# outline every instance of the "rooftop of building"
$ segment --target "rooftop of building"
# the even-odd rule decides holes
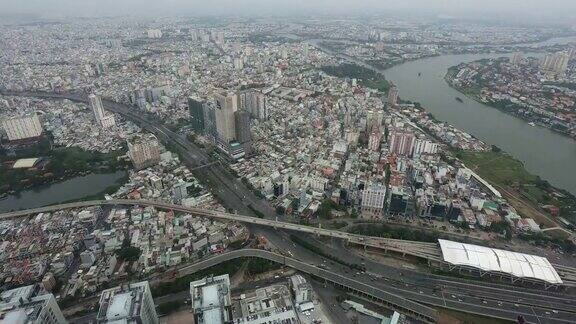
[[[17,303],[21,299],[26,300],[33,297],[37,295],[39,288],[37,285],[27,285],[29,286],[24,286],[5,291],[0,294],[0,305],[10,304]]]
[[[0,323],[21,324],[35,322],[41,311],[49,300],[55,297],[51,294],[40,294],[40,287],[37,285],[29,285],[5,291],[1,293],[0,308]]]
[[[100,307],[96,318],[98,322],[117,323],[115,322],[121,323],[135,317],[139,316],[145,293],[149,290],[148,282],[144,282],[134,283],[120,286],[104,290],[101,295],[100,302]]]
[[[246,294],[241,294],[240,299],[235,302],[236,315],[234,319],[235,323],[250,323],[254,321],[254,323],[272,322],[273,323],[285,321],[290,319],[294,321],[298,318],[292,301],[292,297],[287,285],[280,284],[261,288]]]
[[[198,315],[198,320],[202,323],[221,323],[228,318],[226,307],[230,306],[230,282],[228,274],[212,277],[207,277],[190,283],[190,291],[194,313]]]

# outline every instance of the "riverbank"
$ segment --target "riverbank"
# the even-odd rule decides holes
[[[368,59],[364,59],[354,58],[342,52],[349,44],[359,44],[358,40],[350,39],[307,39],[308,43],[330,53],[335,54],[341,58],[355,61],[362,60],[362,64],[368,65],[380,71],[386,70],[397,66],[430,58],[443,56],[458,55],[510,55],[517,52],[528,52],[533,54],[537,53],[542,55],[548,52],[561,51],[564,47],[563,39],[572,37],[571,35],[566,37],[557,37],[547,38],[541,41],[532,43],[517,43],[494,45],[484,45],[479,48],[477,44],[465,45],[453,45],[453,47],[443,48],[438,52],[431,54],[425,54],[421,56],[407,58],[400,56],[396,56],[391,59],[378,58]],[[505,45],[509,46],[505,48],[500,48]],[[555,40],[561,42],[556,44]]]
[[[495,147],[491,152],[476,152],[452,150],[453,155],[468,167],[495,186],[512,206],[523,216],[533,218],[545,228],[549,228],[558,226],[552,215],[563,217],[571,222],[576,224],[576,197],[567,191],[554,187],[539,177],[528,172],[524,167],[523,163]]]
[[[99,200],[104,199],[106,195],[110,195],[117,192],[123,185],[127,183],[130,179],[129,173],[126,171],[118,171],[113,174],[122,174],[121,177],[117,178],[114,182],[110,182],[110,184],[99,191],[93,194],[88,194],[77,198],[66,200],[60,202],[52,203],[49,205],[63,204],[76,202],[81,201]],[[101,175],[99,174],[89,174],[92,175]]]
[[[572,222],[576,222],[576,199],[570,192],[553,187],[547,182],[527,171],[523,163],[496,147],[492,151],[488,150],[479,152],[466,150],[460,150],[450,146],[450,153],[500,190],[508,202],[524,217],[532,218],[546,228],[558,228],[548,233],[555,237],[567,237],[567,229],[559,228],[557,221],[552,218],[551,214],[562,216]],[[340,69],[331,67],[328,71],[339,77],[359,77],[358,71],[363,71],[368,69],[359,67],[353,68],[353,64],[348,64]],[[375,78],[373,70],[369,75],[371,79]],[[384,75],[380,74],[379,79],[384,79]],[[349,76],[347,72],[354,72]]]
[[[75,147],[36,147],[12,156],[4,154],[0,159],[0,211],[7,211],[39,207],[82,200],[99,199],[118,190],[128,179],[128,161],[122,158],[124,151],[120,150],[107,153],[88,151]],[[37,166],[29,168],[15,169],[11,166],[17,159],[38,157],[42,159]]]
[[[363,86],[375,89],[379,91],[387,93],[390,85],[384,76],[371,70],[356,64],[343,63],[335,66],[325,66],[321,67],[322,71],[329,75],[341,78],[357,79],[359,84]]]
[[[114,151],[109,153],[103,153],[83,150],[76,147],[61,147],[43,151],[39,150],[33,154],[29,153],[22,155],[11,156],[5,155],[1,158],[2,165],[0,167],[0,197],[4,197],[8,195],[14,195],[30,189],[57,183],[77,177],[92,174],[112,173],[120,170],[124,170],[128,167],[128,163],[120,158],[124,155],[123,150]],[[19,159],[37,157],[44,159],[40,166],[36,167],[21,169],[16,169],[12,168],[13,162]]]
[[[576,140],[576,137],[572,136],[567,131],[546,123],[540,121],[541,116],[530,114],[526,107],[520,105],[508,100],[485,100],[481,97],[483,88],[478,86],[470,86],[466,87],[458,85],[454,82],[456,76],[462,64],[449,67],[444,77],[444,79],[449,86],[459,92],[466,96],[466,97],[479,103],[498,110],[502,112],[525,121],[532,126],[536,125],[550,130],[560,135]],[[483,60],[473,62],[476,63],[483,63]]]
[[[115,192],[129,180],[128,172],[124,170],[120,170],[112,173],[93,173],[50,184],[41,185],[28,190],[25,190],[13,195],[8,195],[0,200],[0,212],[5,212],[40,207],[57,204],[86,200],[104,199],[104,196]]]
[[[463,95],[448,85],[444,79],[448,68],[464,62],[471,62],[486,58],[495,58],[503,56],[498,54],[449,55],[425,59],[404,64],[382,71],[386,76],[387,80],[393,81],[398,88],[401,99],[424,103],[426,111],[431,113],[438,119],[446,122],[472,135],[488,144],[497,146],[515,158],[523,163],[525,169],[532,174],[536,174],[556,187],[568,190],[571,194],[576,194],[576,173],[573,168],[576,163],[576,141],[541,127],[531,127],[524,121],[473,100],[466,100],[462,103],[456,102],[455,97]]]
[[[431,113],[438,119],[446,122],[491,145],[495,145],[508,152],[523,163],[527,171],[538,175],[556,187],[568,190],[571,194],[576,194],[576,173],[573,168],[576,163],[576,141],[542,127],[532,127],[522,120],[474,100],[466,100],[461,104],[454,99],[462,94],[445,83],[444,77],[448,68],[463,62],[471,62],[486,58],[512,57],[511,53],[505,54],[497,53],[443,55],[406,62],[384,70],[370,65],[358,58],[348,56],[318,45],[321,40],[313,40],[308,42],[334,56],[384,75],[398,87],[401,98],[407,101],[425,103],[427,112]],[[538,58],[543,53],[535,53],[532,45],[553,46],[566,43],[559,39],[552,39],[541,44],[532,44],[525,54]],[[576,40],[568,39],[569,43]]]

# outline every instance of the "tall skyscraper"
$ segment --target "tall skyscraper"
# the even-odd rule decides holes
[[[309,48],[308,43],[305,43],[301,46],[303,47],[302,52],[304,60],[305,59],[307,59],[309,55]]]
[[[203,105],[204,130],[204,135],[212,141],[216,141],[217,137],[215,106],[214,102],[205,102]]]
[[[522,54],[523,53],[517,52],[515,53],[514,53],[510,60],[510,63],[516,66],[520,65],[523,59]]]
[[[286,47],[285,46],[281,48],[281,58],[285,60],[288,59],[288,51]]]
[[[375,110],[368,110],[366,114],[366,129],[367,133],[376,132],[380,130],[382,124],[383,116],[383,111],[381,110],[373,111]]]
[[[312,287],[305,279],[301,274],[297,274],[292,276],[291,276],[289,280],[292,291],[294,295],[294,301],[296,305],[304,304],[313,301],[314,291]]]
[[[206,33],[203,32],[200,36],[200,38],[203,43],[207,43],[210,42],[210,34]]]
[[[154,135],[150,134],[146,134],[138,137],[128,142],[128,155],[132,161],[136,169],[142,169],[156,164],[160,162],[160,145],[158,141]]]
[[[127,284],[102,291],[99,304],[100,304],[99,310],[96,319],[96,323],[100,324],[109,323],[128,323],[151,324],[158,324],[159,320],[149,285],[147,281],[142,282]]]
[[[105,74],[108,67],[103,64],[105,63],[99,62],[93,64],[93,69],[95,72],[97,76],[101,76]]]
[[[55,297],[51,294],[39,294],[40,290],[39,285],[31,285],[4,291],[0,294],[0,323],[13,323],[18,324],[22,323],[29,324],[65,324],[69,323],[65,319],[56,301]]]
[[[403,187],[395,186],[391,186],[390,194],[388,200],[388,214],[393,215],[411,215],[412,207],[411,201],[413,196]]]
[[[239,143],[243,146],[245,153],[251,153],[251,137],[250,120],[250,116],[249,112],[241,110],[237,110],[235,114],[235,118],[236,138]]]
[[[234,114],[238,109],[238,98],[237,93],[221,91],[214,94],[215,107],[216,127],[218,139],[222,144],[227,144],[236,139],[235,118]]]
[[[268,111],[266,105],[266,101],[265,96],[262,92],[253,90],[247,90],[239,93],[239,109],[248,111],[252,116],[254,118],[261,120],[266,120],[268,117]]]
[[[214,43],[221,45],[224,44],[225,39],[224,32],[222,31],[213,31],[213,37]]]
[[[12,118],[2,120],[2,127],[7,134],[9,140],[12,141],[25,139],[37,137],[42,134],[42,126],[38,117],[35,113],[23,116]]]
[[[380,217],[383,213],[384,204],[386,197],[386,188],[384,185],[376,183],[369,183],[362,192],[362,196],[361,209],[363,217],[371,218],[376,217]]]
[[[576,46],[574,46],[569,49],[568,54],[571,60],[572,59],[576,59]]]
[[[541,71],[548,75],[553,76],[559,76],[564,74],[567,69],[570,58],[569,54],[564,52],[557,52],[559,53],[548,54],[542,59],[540,67]]]
[[[257,118],[260,120],[267,120],[268,118],[268,109],[266,105],[266,98],[264,94],[260,92],[253,92],[252,97],[252,110],[251,112],[255,118]]]
[[[390,152],[398,155],[407,156],[411,156],[413,152],[415,137],[413,133],[409,132],[395,130],[395,131],[391,132],[390,141]]]
[[[567,53],[557,53],[557,56],[556,61],[554,65],[554,70],[558,75],[562,75],[566,72],[570,58],[569,54]]]
[[[188,183],[184,182],[178,182],[172,189],[172,195],[174,203],[179,204],[181,204],[183,200],[184,199],[188,197]]]
[[[192,29],[191,31],[190,29],[190,39],[193,41],[198,41],[199,39],[199,35],[197,31]]]
[[[102,126],[103,128],[107,128],[111,127],[115,125],[115,120],[113,115],[108,115],[104,109],[102,102],[100,97],[94,94],[90,94],[89,97],[90,105],[96,121],[98,125]]]
[[[188,105],[191,121],[191,126],[194,131],[198,134],[203,134],[205,130],[204,107],[203,103],[198,99],[190,97],[188,99]]]
[[[239,58],[234,58],[233,63],[235,70],[242,70],[244,67],[244,63],[243,59],[238,57]]]
[[[416,139],[414,143],[414,146],[413,155],[430,154],[435,154],[439,152],[440,146],[438,143],[425,139]]]
[[[261,97],[250,92],[243,92],[239,93],[230,91],[220,91],[213,94],[214,102],[211,108],[208,106],[204,107],[204,118],[206,132],[210,134],[210,126],[215,129],[213,137],[220,148],[233,158],[238,158],[251,151],[250,109],[259,109],[260,99]],[[214,122],[212,123],[211,117],[212,112]]]
[[[398,97],[398,90],[395,84],[391,82],[388,94],[387,102],[389,106],[396,106]]]
[[[230,277],[226,274],[221,276],[209,277],[195,281],[190,283],[190,291],[192,311],[194,315],[194,323],[228,323],[232,322],[231,313],[231,306],[232,304],[230,292]]]
[[[159,29],[149,29],[148,31],[147,29],[147,34],[148,38],[161,38],[162,36],[163,35],[161,30]]]
[[[104,118],[105,113],[104,110],[102,102],[100,97],[94,94],[90,94],[89,96],[90,104],[91,108],[96,120],[98,121]]]
[[[378,131],[374,131],[372,132],[371,132],[368,138],[368,148],[373,151],[379,151],[381,139],[383,134]]]

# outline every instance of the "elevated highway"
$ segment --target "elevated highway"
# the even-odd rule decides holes
[[[350,252],[343,249],[334,254],[354,263],[366,262],[368,268],[379,280],[371,281],[365,278],[356,279],[389,292],[390,286],[396,286],[395,293],[417,302],[490,317],[504,318],[514,321],[516,316],[521,313],[529,323],[568,323],[575,322],[576,312],[571,295],[508,286],[416,272],[400,269],[359,257],[356,253]],[[209,163],[213,160],[207,153],[157,121],[148,119],[132,107],[109,100],[102,100],[106,109],[120,114],[125,118],[138,124],[144,129],[155,134],[159,139],[177,149],[183,162],[190,168],[202,167],[202,172],[198,176],[202,183],[210,187],[214,194],[221,198],[224,206],[238,210],[239,214],[248,215],[253,214],[248,205],[264,213],[268,219],[274,219],[274,209],[257,197],[239,181],[228,174],[219,163]],[[335,232],[333,237],[340,237],[349,242],[371,247],[413,255],[431,260],[438,260],[439,250],[434,243],[426,243],[368,237],[321,229],[288,223],[270,221],[262,226],[255,226],[251,229],[259,235],[265,235],[274,245],[291,252],[308,265],[316,264],[322,257],[293,244],[288,240],[282,238],[282,225],[286,224],[303,227],[302,232],[319,235]],[[64,99],[87,103],[85,94],[62,94],[35,92],[7,92],[0,89],[2,93],[8,95],[38,97],[50,99]],[[45,207],[47,212],[62,208],[74,208],[94,205],[93,201]],[[24,216],[36,212],[42,212],[43,207],[32,210],[1,214],[0,218],[10,218]],[[341,269],[332,271],[346,278],[350,278],[349,270],[337,264]],[[182,206],[167,204],[162,207],[156,202],[158,208],[181,210]],[[265,220],[252,217],[256,221],[246,223],[258,225]],[[223,213],[229,215],[235,221],[240,221],[239,215]],[[130,201],[130,205],[145,205],[141,202]],[[113,205],[119,201],[102,203],[102,205]],[[196,215],[207,217],[218,217],[204,214]],[[195,211],[183,210],[191,213]]]
[[[435,243],[428,243],[408,241],[395,239],[372,237],[348,233],[340,231],[320,228],[274,220],[241,215],[173,204],[163,202],[144,200],[120,199],[111,199],[109,200],[99,200],[83,201],[54,205],[43,207],[17,211],[0,214],[0,219],[12,219],[22,217],[33,214],[52,212],[59,210],[81,208],[93,206],[148,206],[161,209],[179,211],[202,217],[213,218],[228,221],[233,221],[269,227],[286,230],[295,231],[311,234],[336,238],[343,239],[350,243],[411,255],[435,261],[441,261],[441,257]]]
[[[11,212],[0,214],[0,219],[11,219],[39,213],[53,212],[58,210],[80,208],[94,206],[148,206],[161,209],[179,211],[202,217],[213,218],[228,221],[233,221],[285,230],[300,232],[316,235],[342,239],[349,243],[375,249],[379,249],[385,252],[391,251],[405,255],[411,255],[432,262],[443,262],[441,252],[436,243],[409,241],[397,239],[373,237],[349,233],[336,230],[325,229],[275,220],[248,216],[179,205],[156,201],[124,199],[111,199],[109,200],[102,200],[82,201]],[[559,265],[553,265],[567,286],[576,286],[576,269]]]
[[[180,269],[177,276],[184,276],[216,265],[223,262],[238,258],[247,257],[252,257],[270,260],[287,266],[317,277],[340,287],[357,296],[368,299],[372,301],[426,322],[433,323],[437,322],[438,318],[438,314],[436,310],[401,296],[382,288],[377,288],[367,283],[342,275],[338,273],[323,269],[302,261],[279,254],[263,250],[253,249],[242,249],[217,255],[206,260]]]
[[[177,277],[182,277],[236,258],[253,257],[273,261],[306,273],[331,283],[343,289],[352,294],[417,318],[425,322],[438,322],[438,313],[434,307],[450,309],[510,321],[515,321],[518,315],[522,315],[528,323],[576,323],[575,310],[571,307],[560,308],[552,313],[549,308],[542,308],[516,300],[503,302],[497,301],[480,301],[476,303],[466,297],[453,295],[449,290],[439,290],[431,292],[421,290],[417,286],[370,279],[371,277],[351,275],[338,268],[328,269],[320,268],[311,263],[264,250],[252,249],[243,249],[216,255],[197,263],[180,268],[177,273]],[[539,303],[546,304],[542,299]]]

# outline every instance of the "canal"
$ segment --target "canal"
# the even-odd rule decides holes
[[[101,194],[110,187],[121,183],[127,178],[127,171],[118,171],[113,173],[91,174],[80,176],[60,182],[41,186],[31,189],[23,191],[16,195],[11,195],[4,198],[0,199],[0,213],[15,210],[34,208],[83,198]]]

